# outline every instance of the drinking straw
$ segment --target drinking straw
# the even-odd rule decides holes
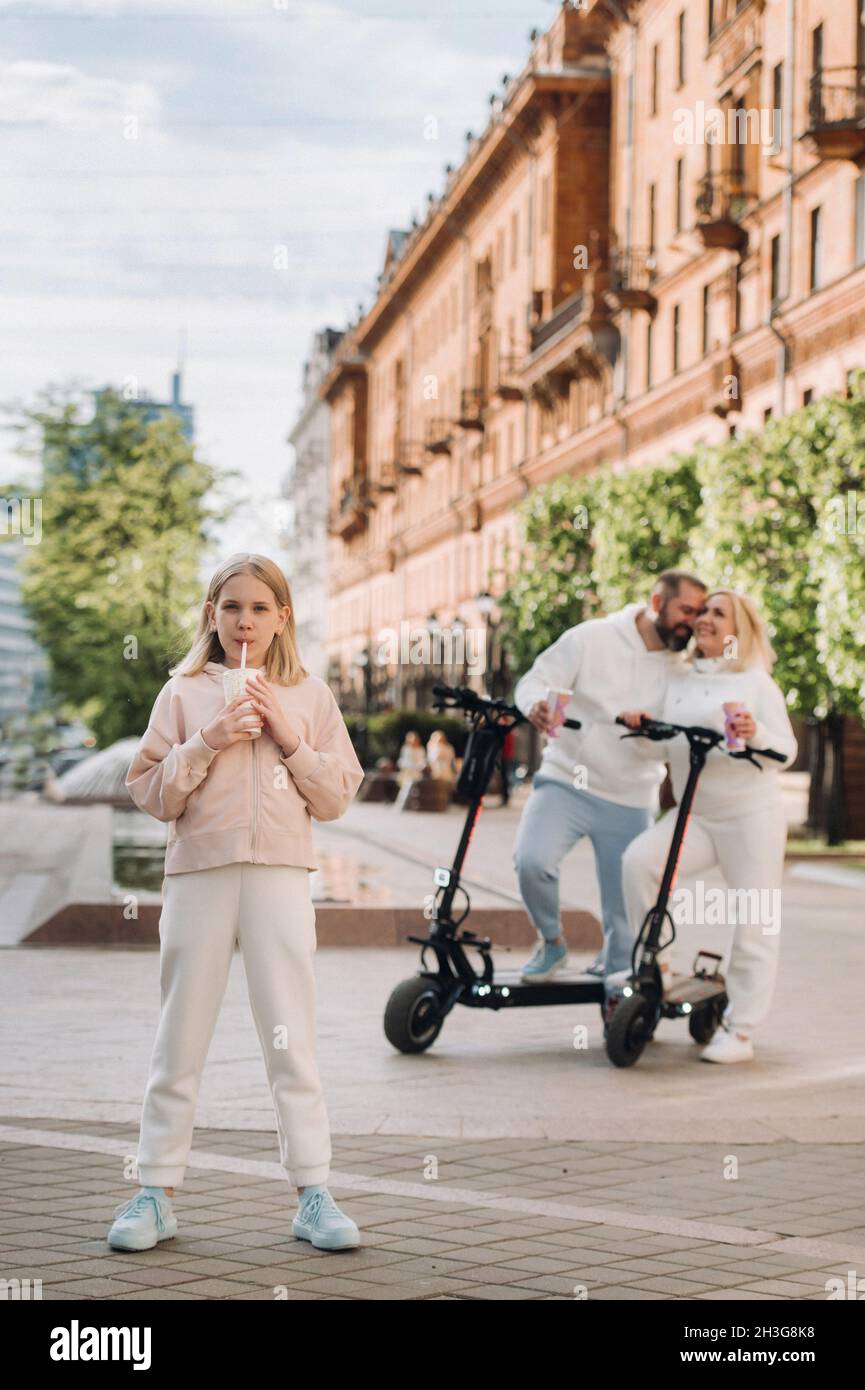
[[[245,640],[242,644],[242,652],[241,665],[240,669],[245,670],[246,659],[247,651],[247,643]]]

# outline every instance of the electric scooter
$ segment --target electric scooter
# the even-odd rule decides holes
[[[675,940],[675,926],[668,909],[696,787],[710,752],[724,741],[724,733],[713,729],[662,722],[643,717],[639,728],[621,737],[645,737],[658,742],[684,733],[690,746],[689,773],[678,811],[658,898],[646,915],[633,949],[630,974],[620,993],[611,993],[605,1011],[607,1056],[617,1067],[633,1066],[652,1037],[661,1018],[687,1017],[690,1036],[698,1043],[708,1044],[718,1027],[727,1004],[725,981],[719,968],[722,956],[710,951],[697,951],[691,976],[674,976],[665,996],[656,954]],[[754,755],[785,762],[784,755],[772,749],[756,749],[746,745],[742,750],[722,749],[728,756],[749,761],[762,770]],[[672,934],[661,943],[661,935],[666,921]]]
[[[577,971],[561,970],[549,982],[525,982],[517,971],[494,971],[491,939],[460,928],[472,910],[468,893],[459,880],[461,871],[492,775],[509,729],[527,720],[518,707],[479,694],[469,688],[436,684],[434,709],[461,708],[472,724],[457,788],[458,794],[469,798],[464,826],[451,867],[436,867],[432,875],[436,891],[429,909],[431,921],[428,937],[408,935],[406,939],[422,946],[420,972],[394,987],[385,1009],[384,1030],[389,1042],[402,1053],[425,1051],[437,1039],[445,1019],[455,1005],[492,1009],[561,1004],[595,1004],[604,1009],[605,991],[602,978]],[[462,912],[455,917],[453,905],[458,892],[465,899]],[[475,969],[468,957],[467,950],[479,953],[479,970]],[[427,968],[426,956],[431,949],[438,968]],[[582,726],[576,719],[564,719],[565,727],[576,729]]]

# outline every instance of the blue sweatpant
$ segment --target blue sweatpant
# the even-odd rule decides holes
[[[605,976],[630,967],[633,939],[625,907],[622,880],[622,857],[627,846],[654,821],[650,810],[616,804],[538,772],[520,821],[513,856],[523,900],[536,929],[548,941],[560,935],[559,881],[561,861],[584,835],[588,835],[593,845],[601,896],[604,939],[603,962]]]

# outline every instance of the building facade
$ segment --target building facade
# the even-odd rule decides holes
[[[287,557],[285,568],[297,615],[296,632],[303,665],[321,679],[327,676],[327,588],[330,425],[328,409],[319,394],[319,388],[330,368],[335,350],[342,335],[338,330],[326,328],[314,334],[310,352],[303,365],[301,410],[288,438],[293,450],[293,458],[282,487],[282,494],[289,504],[289,519],[283,540]]]
[[[564,5],[547,33],[534,35],[527,63],[491,100],[491,118],[416,227],[390,236],[376,302],[346,334],[320,390],[331,411],[329,648],[331,678],[350,688],[356,668],[382,667],[391,701],[412,704],[439,663],[417,634],[481,634],[487,666],[495,660],[487,610],[517,562],[514,507],[534,487],[559,475],[655,463],[702,440],[711,443],[842,387],[865,358],[865,51],[859,0],[585,0]],[[453,639],[439,649],[446,678],[470,670]],[[391,634],[408,627],[409,641],[395,646]]]

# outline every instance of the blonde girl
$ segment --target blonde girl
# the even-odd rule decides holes
[[[308,874],[317,867],[310,822],[336,819],[347,809],[364,776],[336,701],[327,684],[303,668],[295,640],[295,621],[289,585],[280,567],[264,555],[241,553],[221,563],[208,585],[192,646],[159,693],[125,782],[138,808],[169,824],[159,934],[162,1007],[144,1100],[138,1150],[139,1193],[116,1209],[108,1244],[126,1250],[147,1249],[177,1233],[171,1198],[185,1176],[200,1078],[227,982],[236,941],[243,955],[251,1006],[264,1057],[275,1110],[282,1164],[300,1199],[292,1233],[322,1249],[342,1249],[359,1244],[357,1225],[338,1209],[327,1188],[331,1156],[330,1132],[316,1058],[315,917]],[[244,665],[251,670],[243,693],[226,699],[224,677]]]

